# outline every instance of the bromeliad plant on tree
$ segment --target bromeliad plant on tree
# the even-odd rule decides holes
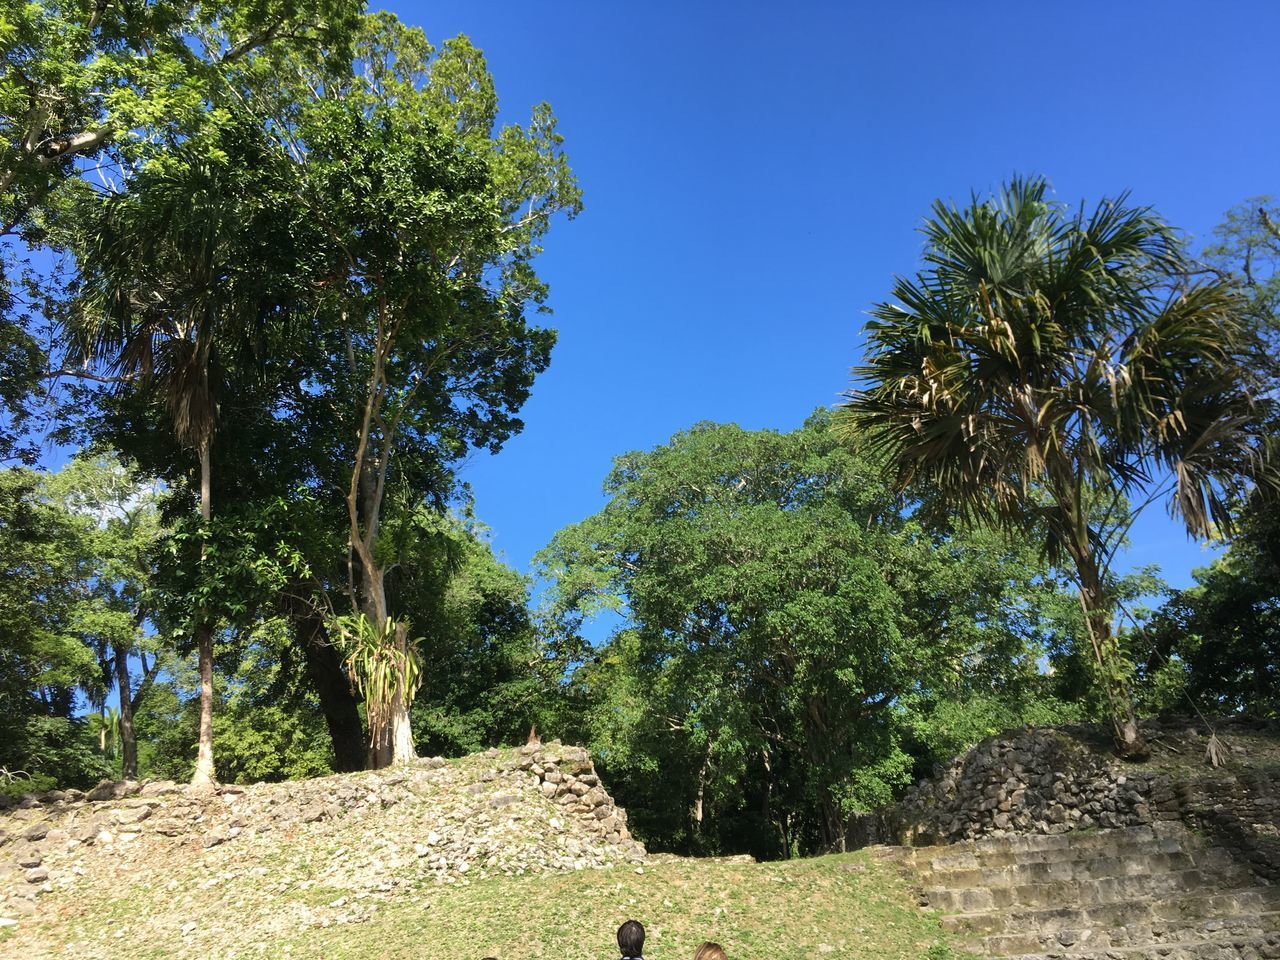
[[[344,657],[343,663],[351,682],[363,698],[366,705],[369,736],[369,767],[375,769],[388,766],[394,761],[404,762],[414,756],[412,734],[409,724],[409,711],[422,682],[421,662],[417,651],[419,640],[408,640],[408,622],[387,617],[380,625],[363,613],[333,617],[331,634]]]
[[[1023,537],[1030,528],[1045,531],[1050,558],[1069,558],[1121,755],[1136,759],[1146,754],[1129,690],[1129,669],[1115,640],[1114,599],[1108,590],[1110,563],[1138,511],[1163,496],[1193,535],[1205,537],[1230,524],[1229,501],[1251,479],[1273,479],[1261,441],[1269,400],[1256,379],[1256,339],[1232,283],[1198,272],[1169,226],[1149,209],[1127,206],[1125,196],[1073,211],[1050,200],[1044,179],[1013,180],[991,199],[974,199],[963,208],[937,201],[924,227],[926,270],[895,282],[891,300],[872,309],[865,363],[854,371],[859,386],[846,396],[846,436],[885,453],[902,487],[918,484],[935,492],[941,504],[967,520],[996,523]]]

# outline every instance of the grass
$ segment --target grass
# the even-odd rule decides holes
[[[290,945],[294,956],[450,959],[489,956],[501,959],[554,957],[569,960],[592,960],[609,955],[616,927],[631,916],[646,922],[649,933],[646,955],[655,958],[689,958],[704,939],[717,939],[736,960],[805,960],[826,954],[883,958],[920,958],[942,941],[936,921],[915,909],[904,886],[864,856],[847,855],[786,864],[752,865],[683,861],[646,866],[642,874],[626,868],[484,882],[426,892],[426,902],[399,904],[379,911],[357,931],[326,927]]]
[[[428,884],[379,901],[376,910],[361,922],[336,922],[350,904],[332,908],[318,889],[278,893],[234,883],[197,891],[196,896],[174,897],[163,883],[139,882],[101,901],[76,900],[25,927],[15,943],[28,960],[41,955],[145,958],[187,956],[456,960],[557,958],[561,960],[597,960],[611,955],[615,928],[628,917],[641,919],[650,932],[645,956],[660,960],[690,958],[703,939],[718,940],[733,960],[810,960],[824,956],[909,960],[956,958],[933,916],[917,909],[905,882],[889,867],[860,852],[785,863],[745,864],[680,860],[630,867],[517,877],[495,877],[464,884]],[[108,933],[125,928],[129,934],[117,940]],[[181,927],[190,920],[197,925],[184,933]]]

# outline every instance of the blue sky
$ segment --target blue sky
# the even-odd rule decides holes
[[[551,284],[559,346],[524,412],[527,429],[496,456],[480,455],[464,471],[499,550],[520,569],[556,530],[601,506],[600,483],[617,453],[655,445],[698,420],[733,421],[749,428],[795,428],[814,407],[836,403],[861,352],[863,314],[889,291],[892,275],[914,270],[921,243],[916,229],[934,197],[964,197],[1018,172],[1046,174],[1061,199],[1075,203],[1128,189],[1199,240],[1206,238],[1228,208],[1257,193],[1280,192],[1279,55],[1280,3],[736,3],[464,2],[392,3],[390,8],[437,40],[464,31],[486,52],[506,117],[521,120],[540,99],[552,103],[585,194],[585,213],[552,229],[540,269]],[[1127,564],[1159,562],[1169,582],[1181,586],[1210,556],[1154,507],[1138,522]]]
[[[465,472],[498,549],[520,569],[557,529],[598,509],[601,483],[615,454],[657,444],[698,420],[734,421],[749,428],[793,429],[815,407],[836,402],[861,354],[863,312],[889,291],[892,275],[914,270],[921,243],[915,230],[935,196],[962,198],[1016,173],[1044,173],[1064,201],[1095,200],[1126,189],[1199,239],[1206,238],[1228,208],[1253,195],[1280,191],[1280,124],[1276,124],[1280,3],[1046,3],[525,3],[473,2],[393,3],[396,12],[436,40],[465,31],[487,54],[507,118],[522,119],[537,100],[553,104],[585,194],[585,213],[552,229],[541,269],[550,282],[560,345],[524,412],[527,428],[498,455],[475,457]],[[1127,564],[1158,562],[1174,586],[1211,557],[1153,507],[1137,527]]]

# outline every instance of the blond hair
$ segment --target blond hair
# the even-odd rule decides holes
[[[698,947],[693,960],[727,960],[724,950],[718,943],[710,942],[705,942]]]

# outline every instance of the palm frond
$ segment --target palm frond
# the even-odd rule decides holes
[[[925,225],[924,271],[894,280],[891,299],[874,306],[866,328],[866,356],[847,395],[840,427],[880,452],[896,471],[899,485],[926,484],[962,515],[1024,526],[1033,490],[1050,489],[1067,498],[1086,488],[1130,495],[1168,472],[1177,480],[1172,506],[1191,531],[1202,534],[1225,520],[1228,495],[1241,476],[1256,475],[1266,459],[1258,442],[1263,405],[1245,370],[1246,334],[1237,293],[1221,281],[1187,285],[1190,268],[1177,235],[1150,208],[1129,206],[1126,194],[1073,212],[1050,200],[1043,178],[1015,179],[990,199],[973,198],[964,208],[938,201]],[[1074,504],[1075,537],[1085,535],[1080,503]]]

